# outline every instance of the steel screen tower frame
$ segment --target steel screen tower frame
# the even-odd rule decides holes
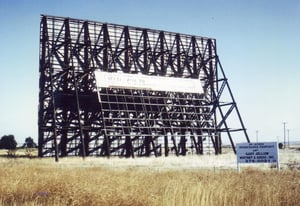
[[[215,154],[221,154],[222,138],[228,138],[235,153],[235,137],[240,136],[245,141],[250,142],[247,133],[216,51],[216,43],[215,39],[150,29],[61,17],[42,15],[40,25],[40,66],[38,128],[38,153],[40,157],[49,156],[61,157],[68,156],[109,156],[113,155],[129,157],[140,156],[156,156],[173,154],[185,156],[188,152],[198,154],[205,154],[205,142],[211,141]],[[99,88],[95,77],[96,70],[110,73],[143,75],[170,78],[198,79],[203,93],[161,91],[123,87]],[[235,115],[235,128],[229,127],[229,119]]]

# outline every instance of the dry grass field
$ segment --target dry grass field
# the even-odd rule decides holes
[[[126,206],[149,205],[179,206],[184,205],[193,206],[214,205],[250,205],[290,206],[300,205],[300,151],[286,151],[280,151],[281,170],[277,171],[272,165],[242,165],[240,174],[236,170],[236,163],[235,156],[230,153],[218,156],[201,156],[146,158],[127,159],[117,158],[75,158],[65,158],[56,163],[53,158],[0,158],[0,205],[104,205],[122,205]]]

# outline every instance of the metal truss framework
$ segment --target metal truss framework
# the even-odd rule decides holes
[[[86,156],[109,156],[113,155],[131,157],[138,156],[163,155],[167,156],[171,153],[177,155],[185,155],[189,152],[202,155],[205,151],[205,142],[210,141],[213,146],[215,154],[220,154],[222,142],[221,133],[229,139],[234,151],[235,147],[234,134],[241,132],[245,141],[249,141],[246,131],[216,51],[216,43],[215,39],[194,36],[162,31],[112,24],[43,15],[41,19],[40,32],[40,80],[38,125],[39,129],[39,156],[63,156],[77,155]],[[124,73],[175,78],[199,79],[204,93],[198,93],[159,91],[135,88],[96,88],[95,71],[103,71],[113,73]],[[238,128],[229,128],[228,118],[233,115],[237,115]],[[230,101],[224,102],[220,101],[226,89]]]

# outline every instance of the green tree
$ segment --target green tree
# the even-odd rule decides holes
[[[33,138],[29,137],[28,136],[25,140],[25,143],[23,145],[24,148],[36,148],[37,146],[38,145],[34,142]]]
[[[15,139],[14,135],[5,135],[1,137],[0,144],[0,149],[7,149],[12,150],[16,149],[17,143]]]

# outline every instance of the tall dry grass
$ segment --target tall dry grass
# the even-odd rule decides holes
[[[0,205],[7,205],[114,205],[134,206],[143,205],[164,205],[168,206],[185,205],[191,206],[208,205],[266,205],[275,206],[300,205],[300,171],[285,170],[281,171],[250,169],[244,168],[241,173],[231,170],[186,170],[182,169],[174,170],[160,170],[148,168],[130,167],[116,169],[98,166],[81,166],[82,159],[69,160],[65,159],[63,163],[56,163],[51,159],[2,159],[0,161]]]

